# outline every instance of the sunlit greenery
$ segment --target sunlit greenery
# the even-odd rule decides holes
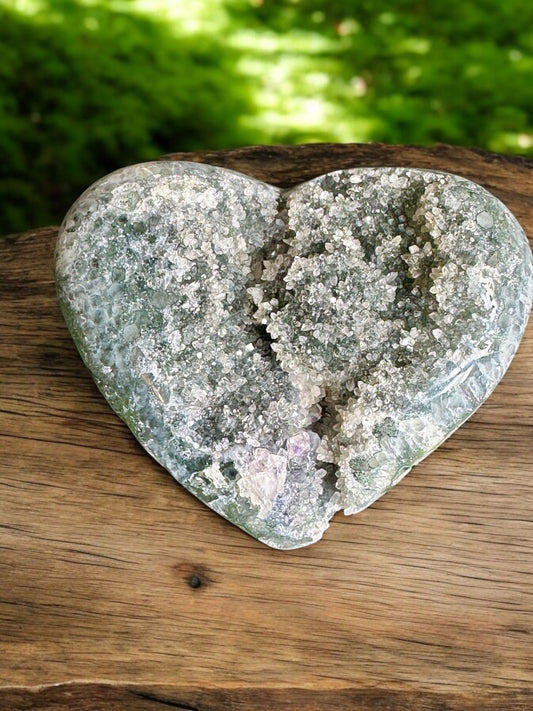
[[[515,0],[245,0],[0,0],[0,233],[58,221],[69,203],[95,178],[118,167],[175,150],[229,147],[254,143],[321,141],[377,141],[428,144],[445,141],[503,152],[533,154],[533,4]]]

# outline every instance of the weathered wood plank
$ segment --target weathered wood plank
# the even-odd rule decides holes
[[[148,686],[115,686],[100,684],[78,684],[40,688],[29,692],[25,687],[0,691],[0,702],[10,711],[131,711],[162,711],[166,708],[188,711],[283,711],[296,708],[308,711],[323,711],[327,709],[339,711],[453,711],[530,711],[533,704],[533,695],[527,692],[462,695],[442,693],[422,693],[414,691],[348,690],[329,691],[292,688],[282,689],[254,689],[231,688],[212,690],[198,689],[152,688]]]
[[[268,549],[202,506],[147,456],[103,400],[81,362],[60,315],[53,284],[52,264],[56,229],[47,228],[4,240],[0,245],[0,709],[148,709],[164,707],[210,709],[300,708],[452,710],[530,709],[533,684],[533,631],[531,477],[533,469],[533,326],[529,325],[523,344],[502,383],[476,415],[389,494],[357,517],[337,516],[320,544],[288,553]],[[526,161],[442,146],[429,149],[382,146],[310,146],[260,148],[177,156],[225,165],[284,186],[332,169],[360,165],[406,165],[453,171],[482,183],[505,201],[533,236],[533,165]]]

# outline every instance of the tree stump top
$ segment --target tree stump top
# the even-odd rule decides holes
[[[533,707],[533,631],[531,477],[533,469],[533,327],[530,323],[517,355],[499,387],[475,415],[398,486],[364,512],[348,518],[338,514],[321,542],[308,548],[285,552],[268,549],[212,512],[183,489],[145,453],[102,398],[79,357],[59,311],[53,281],[53,251],[58,228],[50,227],[0,240],[0,442],[0,709],[150,711],[158,708],[272,710],[291,708],[411,711],[524,711]],[[175,154],[164,159],[198,160],[237,170],[283,187],[335,169],[363,166],[401,165],[454,172],[484,185],[510,207],[529,236],[533,236],[533,162],[447,146],[420,148],[364,144],[242,148],[230,151]]]

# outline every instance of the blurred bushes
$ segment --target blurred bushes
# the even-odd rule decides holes
[[[0,234],[58,221],[70,203],[92,180],[118,167],[175,150],[229,147],[248,143],[366,140],[426,144],[438,141],[470,145],[498,151],[533,154],[533,4],[517,0],[462,0],[133,0],[0,0]],[[174,17],[160,19],[154,10],[165,5],[183,15],[205,12],[194,32]]]
[[[395,143],[430,144],[436,142],[458,143],[502,152],[533,154],[533,4],[517,0],[365,0],[248,0],[228,0],[232,5],[237,23],[255,28],[256,34],[272,30],[279,36],[292,37],[296,43],[303,32],[319,36],[329,44],[313,57],[308,72],[326,71],[329,75],[319,91],[335,110],[329,112],[324,134],[347,140],[372,140]],[[282,62],[287,53],[287,43],[275,59]],[[299,134],[303,137],[308,134],[304,121]],[[303,73],[299,78],[301,87],[307,80]],[[335,63],[334,71],[327,67],[327,61]],[[284,139],[282,131],[272,139]]]
[[[213,37],[179,37],[164,23],[139,14],[109,10],[103,2],[85,7],[69,0],[47,2],[47,12],[30,16],[0,8],[0,195],[2,207],[0,233],[58,222],[72,200],[96,178],[127,163],[157,158],[162,152],[177,148],[192,149],[207,146],[215,148],[247,141],[246,133],[235,132],[235,117],[245,110],[247,99],[240,82],[234,77],[234,54]]]

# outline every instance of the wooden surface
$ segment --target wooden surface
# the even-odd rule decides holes
[[[478,413],[391,492],[357,517],[336,516],[321,543],[289,553],[268,549],[210,511],[181,488],[141,448],[99,394],[76,351],[59,312],[53,284],[52,264],[56,227],[7,238],[0,248],[0,709],[150,711],[166,708],[207,710],[330,709],[365,711],[525,711],[533,708],[532,480],[533,464],[533,330],[531,326],[505,378]],[[484,184],[511,208],[529,234],[533,235],[533,164],[524,161],[442,146],[426,149],[366,145],[257,148],[192,156],[287,186],[335,168],[365,165],[404,165],[453,171]]]

